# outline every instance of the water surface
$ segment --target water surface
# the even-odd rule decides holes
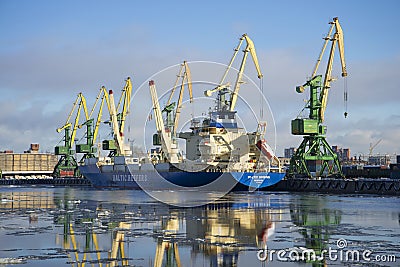
[[[48,187],[0,187],[0,267],[18,264],[29,266],[246,266],[399,266],[400,260],[400,198],[392,197],[301,193],[237,192],[231,193],[211,204],[199,207],[181,208],[163,204],[141,191],[97,190],[88,188]],[[315,253],[315,258],[293,258],[308,249]],[[371,251],[367,258],[361,258],[366,251]],[[269,256],[262,262],[265,250]],[[350,252],[360,254],[357,260]],[[173,196],[177,192],[163,192]],[[279,250],[283,257],[278,257]]]

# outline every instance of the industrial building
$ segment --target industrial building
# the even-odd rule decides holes
[[[3,178],[50,178],[58,161],[58,159],[56,155],[48,153],[39,153],[39,144],[31,144],[30,149],[21,153],[15,153],[9,150],[1,151],[0,154],[0,177]]]

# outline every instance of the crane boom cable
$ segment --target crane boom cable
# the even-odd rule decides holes
[[[264,96],[263,79],[262,77],[259,82],[260,84],[260,95],[261,93],[260,100],[260,120],[263,120],[264,112],[264,100],[263,102]]]
[[[344,77],[344,117],[346,118],[348,114],[348,92],[347,81],[347,77]]]

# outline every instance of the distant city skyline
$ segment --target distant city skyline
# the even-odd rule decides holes
[[[150,77],[163,69],[184,61],[208,61],[227,64],[241,35],[246,32],[254,41],[263,74],[263,91],[272,111],[273,121],[268,121],[269,131],[276,127],[276,154],[282,157],[284,148],[299,146],[302,136],[291,136],[290,123],[302,110],[308,97],[308,91],[301,95],[295,92],[295,87],[305,82],[314,65],[329,27],[328,22],[334,17],[338,17],[343,28],[348,77],[346,82],[340,77],[339,56],[335,55],[334,76],[338,78],[332,85],[328,99],[328,107],[326,112],[327,138],[329,144],[351,148],[351,156],[368,153],[370,144],[382,140],[374,149],[375,154],[400,154],[400,93],[397,77],[400,72],[400,37],[396,32],[399,25],[398,14],[400,2],[396,1],[371,2],[359,1],[336,1],[334,5],[318,1],[285,1],[281,2],[263,1],[253,1],[245,5],[229,1],[208,1],[194,2],[172,1],[147,4],[139,1],[9,1],[1,0],[0,5],[0,23],[2,31],[0,38],[0,149],[21,152],[28,149],[31,143],[39,143],[42,151],[53,151],[63,136],[54,130],[63,125],[78,93],[83,92],[90,108],[101,85],[119,92],[122,88],[126,77],[132,76],[134,92],[142,85],[145,89]],[[343,87],[348,86],[348,117],[344,119]],[[245,71],[248,77],[258,82],[253,65],[249,60]],[[243,88],[239,95],[253,100],[257,98]],[[135,139],[135,134],[144,132],[131,125],[131,140]],[[172,84],[175,78],[172,74],[159,83]],[[138,104],[144,100],[135,98],[133,105]],[[324,73],[326,60],[319,69]],[[222,73],[215,73],[215,77],[222,77]],[[147,116],[136,113],[131,116]],[[208,70],[198,70],[204,74]],[[107,134],[105,129],[102,136]]]

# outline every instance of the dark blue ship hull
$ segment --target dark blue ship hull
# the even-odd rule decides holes
[[[285,173],[273,172],[207,172],[203,171],[197,172],[173,171],[141,170],[133,170],[117,171],[107,172],[101,171],[97,164],[80,166],[80,171],[91,183],[94,187],[103,188],[141,189],[152,189],[156,190],[171,189],[170,187],[175,185],[182,188],[191,187],[189,188],[199,187],[204,188],[214,183],[216,186],[210,188],[210,190],[225,190],[231,188],[234,190],[246,190],[250,188],[264,188],[276,184],[284,178]],[[217,180],[221,180],[218,185]]]

